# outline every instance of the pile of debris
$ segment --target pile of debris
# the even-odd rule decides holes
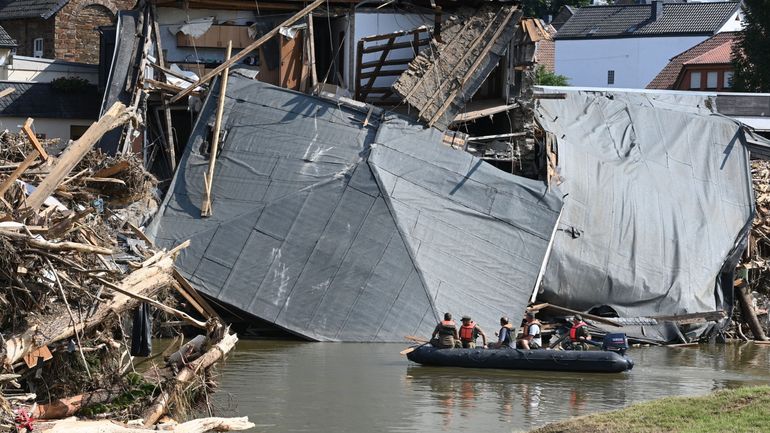
[[[131,220],[141,214],[154,197],[155,182],[135,156],[108,157],[91,149],[103,133],[129,120],[133,115],[118,103],[78,140],[71,144],[56,158],[53,149],[36,139],[29,119],[19,135],[6,133],[0,142],[1,171],[0,203],[0,431],[134,431],[142,429],[65,418],[75,416],[126,421],[140,419],[144,428],[154,426],[166,413],[181,419],[203,398],[211,383],[210,368],[231,350],[238,339],[217,318],[200,309],[207,320],[198,320],[179,310],[176,294],[182,293],[187,303],[200,303],[180,285],[173,269],[173,258],[187,243],[167,251],[157,250]],[[153,322],[166,322],[175,317],[178,329],[182,323],[203,329],[203,333],[185,345],[172,345],[164,352],[168,357],[150,357]],[[208,418],[170,427],[172,431],[240,430],[254,426],[245,419]],[[134,361],[134,355],[160,361],[156,364]]]

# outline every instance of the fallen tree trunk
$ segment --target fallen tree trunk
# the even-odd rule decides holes
[[[119,390],[102,390],[65,398],[58,399],[47,404],[36,405],[31,413],[34,417],[41,420],[46,419],[51,420],[56,419],[60,419],[72,416],[84,407],[96,404],[109,402],[121,394],[123,391]]]
[[[51,433],[147,433],[155,430],[121,424],[106,420],[94,421],[80,421],[73,417],[55,422],[38,423],[36,431]],[[247,417],[233,418],[222,418],[212,417],[193,420],[162,430],[171,433],[202,433],[210,431],[221,432],[246,430],[255,426]]]
[[[83,136],[70,145],[60,157],[51,171],[28,198],[26,204],[33,210],[37,210],[59,185],[70,172],[96,144],[104,134],[119,126],[124,124],[133,116],[123,104],[117,101],[100,119],[89,127]]]
[[[146,427],[152,426],[167,412],[169,404],[176,398],[178,393],[195,377],[198,372],[209,367],[224,357],[235,345],[238,340],[237,336],[226,331],[225,335],[217,344],[212,347],[202,356],[181,369],[175,379],[172,386],[167,386],[163,392],[158,396],[153,404],[143,413],[144,425]]]
[[[85,244],[65,241],[59,242],[52,242],[40,239],[37,239],[22,233],[0,230],[0,236],[4,236],[14,240],[20,240],[33,247],[49,251],[61,252],[64,251],[75,251],[85,253],[91,253],[103,255],[110,255],[114,253],[111,249]]]
[[[745,322],[749,325],[750,328],[755,340],[762,341],[767,341],[768,339],[755,313],[753,305],[750,296],[746,291],[745,283],[734,287],[734,292],[737,296],[741,308],[741,312]]]
[[[4,361],[5,365],[13,364],[22,358],[36,347],[46,346],[58,341],[73,337],[76,332],[81,333],[99,325],[113,314],[117,314],[137,306],[141,301],[137,298],[121,293],[117,293],[112,300],[101,304],[92,315],[76,323],[72,323],[71,318],[65,315],[43,316],[36,320],[40,322],[32,335],[41,336],[43,341],[35,347],[30,342],[30,332],[10,336],[6,342],[6,356]],[[167,256],[150,267],[142,268],[128,275],[119,285],[123,291],[139,295],[152,296],[163,288],[171,285],[172,281],[173,258]]]

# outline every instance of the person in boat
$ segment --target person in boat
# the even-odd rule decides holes
[[[493,348],[497,349],[504,348],[514,348],[515,341],[515,337],[513,333],[513,326],[510,321],[507,317],[501,317],[500,322],[501,327],[499,331],[494,335],[498,336],[498,342],[489,344],[489,348]]]
[[[444,320],[438,323],[433,332],[431,339],[431,344],[440,349],[447,348],[455,348],[455,341],[459,342],[459,337],[456,325],[452,318],[451,313],[444,313]]]
[[[576,315],[573,317],[572,326],[569,332],[570,343],[572,350],[588,350],[587,340],[591,340],[591,337],[587,329],[587,324],[582,319],[581,315]]]
[[[534,312],[526,312],[526,321],[523,336],[517,342],[518,347],[525,350],[538,349],[542,346],[540,322],[535,317]]]
[[[482,337],[483,348],[487,348],[487,338],[483,330],[470,318],[472,317],[466,315],[461,318],[462,324],[459,331],[459,337],[462,348],[476,348],[476,341],[479,335]]]

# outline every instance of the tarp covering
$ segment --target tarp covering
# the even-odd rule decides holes
[[[203,108],[169,192],[150,231],[160,245],[170,246],[190,238],[191,244],[175,262],[196,289],[297,334],[316,340],[365,341],[401,341],[406,334],[429,334],[442,312],[472,315],[476,321],[492,330],[501,315],[521,315],[531,294],[562,204],[559,193],[547,192],[544,183],[508,175],[469,154],[440,145],[442,134],[393,115],[371,117],[365,127],[368,108],[356,109],[244,78],[234,73],[228,84],[223,125],[225,132],[213,182],[213,217],[200,218],[204,174],[209,162],[207,145],[219,90],[215,87]]]
[[[608,304],[623,317],[704,312],[729,307],[732,291],[732,272],[753,216],[753,196],[748,155],[744,136],[737,122],[711,113],[711,103],[704,96],[626,91],[590,91],[559,88],[558,92],[566,93],[566,99],[541,99],[536,108],[538,121],[557,139],[560,188],[567,198],[538,300],[583,310]]]

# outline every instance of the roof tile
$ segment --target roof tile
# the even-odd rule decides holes
[[[713,34],[739,9],[739,2],[721,2],[664,3],[662,14],[656,19],[652,19],[652,5],[594,6],[579,8],[559,30],[555,39],[649,36],[681,34]]]
[[[700,57],[726,44],[732,44],[738,33],[732,32],[719,33],[672,58],[670,61],[652,81],[647,86],[648,89],[673,89],[677,79],[682,69],[684,64]]]

